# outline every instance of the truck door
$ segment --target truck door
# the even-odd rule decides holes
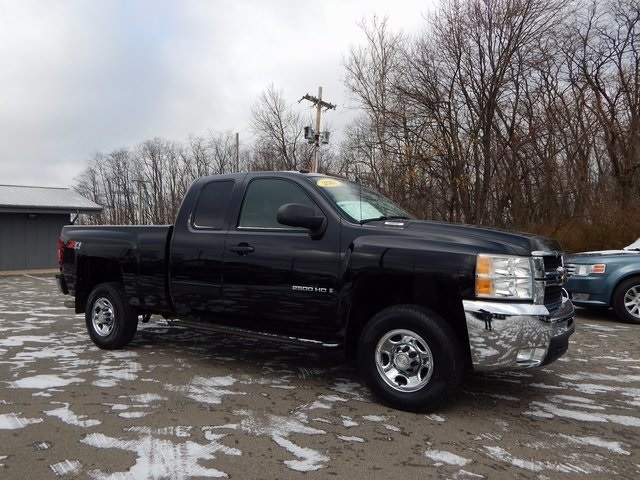
[[[191,316],[202,318],[218,318],[222,316],[224,308],[221,292],[222,282],[222,263],[225,239],[227,232],[229,207],[235,181],[230,179],[212,181],[203,185],[193,207],[193,213],[177,219],[172,240],[170,264],[170,289],[176,312],[180,317]],[[184,210],[189,210],[190,205],[183,205]]]
[[[294,182],[284,178],[269,177],[254,179],[248,184],[235,228],[231,227],[226,238],[223,271],[223,294],[228,315],[235,323],[273,333],[301,337],[334,338],[337,330],[337,294],[339,247],[339,223],[330,222],[321,238],[312,239],[307,229],[289,227],[278,223],[276,213],[279,207],[287,203],[297,203],[307,205],[322,213],[318,206],[304,189]]]

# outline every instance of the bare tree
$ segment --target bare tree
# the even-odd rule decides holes
[[[608,167],[619,188],[619,199],[624,201],[633,195],[637,196],[640,192],[639,182],[640,178],[640,4],[632,0],[608,0],[603,2],[594,0],[589,9],[580,16],[575,29],[579,43],[570,59],[575,66],[573,80],[577,84],[586,86],[592,95],[592,101],[586,104],[597,120],[600,131],[598,137],[607,154]]]
[[[310,167],[311,159],[311,150],[303,137],[303,129],[305,122],[302,115],[296,112],[287,104],[283,92],[277,90],[271,84],[260,96],[251,109],[251,123],[256,135],[253,152],[253,157],[250,167],[256,170],[296,170]]]
[[[346,72],[345,84],[355,104],[360,107],[363,114],[350,129],[351,134],[343,146],[343,155],[353,164],[345,166],[347,170],[357,170],[359,177],[397,200],[411,203],[415,189],[410,179],[414,171],[413,159],[414,147],[408,126],[412,116],[402,96],[398,95],[396,84],[402,68],[401,62],[406,46],[407,38],[403,35],[390,32],[387,18],[381,19],[374,16],[370,22],[363,21],[360,25],[366,40],[365,46],[352,47],[343,63]]]
[[[135,223],[135,206],[136,195],[132,180],[133,176],[131,158],[127,149],[121,148],[114,151],[107,155],[98,153],[93,156],[88,167],[76,179],[77,185],[76,190],[104,207],[103,214],[89,218],[90,223],[130,224]]]
[[[532,138],[540,122],[537,118],[541,112],[530,108],[540,95],[538,88],[539,66],[547,60],[549,53],[545,39],[553,36],[559,28],[561,5],[557,2],[546,0],[472,0],[464,3],[455,0],[443,2],[438,13],[431,18],[431,30],[417,42],[407,58],[408,74],[403,77],[402,89],[423,121],[421,136],[429,147],[425,168],[442,182],[449,182],[451,195],[440,200],[448,205],[450,220],[500,225],[514,222],[512,206],[522,192],[511,188],[509,183],[519,185],[549,170],[550,165],[540,166],[545,160],[538,158],[538,167],[534,165]]]
[[[104,207],[105,203],[105,199],[103,191],[102,178],[94,156],[94,159],[90,160],[87,166],[78,176],[74,178],[75,184],[74,188],[79,194],[95,203]],[[104,212],[98,214],[84,215],[80,216],[79,221],[84,224],[101,224],[105,223]]]
[[[87,223],[133,224],[142,219],[143,223],[162,224],[172,223],[188,187],[198,177],[211,174],[230,173],[237,169],[235,137],[229,132],[223,134],[211,132],[207,137],[190,136],[185,145],[158,137],[144,142],[132,149],[122,148],[107,154],[98,153],[93,156],[88,165],[76,179],[76,191],[106,208],[101,215],[88,218]],[[241,151],[241,165],[247,165],[247,151]]]
[[[211,159],[212,155],[210,142],[204,137],[190,135],[187,140],[187,143],[181,151],[182,161],[185,165],[185,173],[188,178],[192,179],[211,174],[212,170]]]
[[[228,131],[224,133],[214,132],[210,132],[208,141],[212,164],[212,174],[221,174],[230,173],[239,170],[239,165],[236,165],[236,143],[235,136]]]

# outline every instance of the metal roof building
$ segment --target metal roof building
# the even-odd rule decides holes
[[[62,226],[71,224],[71,214],[86,213],[94,213],[102,211],[102,207],[83,197],[71,189],[4,185],[0,185],[0,271],[13,270],[48,269],[57,267],[57,242]]]

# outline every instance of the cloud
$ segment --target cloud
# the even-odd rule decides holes
[[[0,183],[69,187],[94,152],[107,152],[158,136],[181,142],[189,135],[215,131],[239,131],[243,142],[251,139],[248,124],[251,106],[270,83],[287,94],[293,104],[306,93],[316,94],[322,84],[326,100],[344,107],[341,62],[351,45],[364,41],[357,23],[375,14],[388,15],[393,29],[415,29],[420,23],[425,3],[415,0],[394,4],[381,0],[326,1],[320,4],[287,1],[229,0],[142,1],[28,0],[0,0],[0,179]],[[331,115],[338,118],[346,112],[339,110]]]

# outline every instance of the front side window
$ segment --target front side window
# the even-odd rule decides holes
[[[248,186],[243,203],[238,228],[279,229],[291,229],[292,227],[282,225],[277,220],[277,211],[283,204],[294,203],[306,205],[315,208],[315,204],[307,194],[297,185],[284,179],[266,178],[253,180]]]

